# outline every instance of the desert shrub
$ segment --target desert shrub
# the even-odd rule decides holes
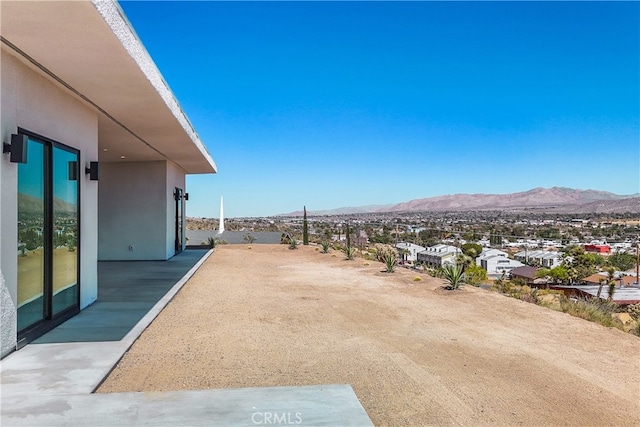
[[[350,246],[346,246],[343,251],[347,260],[353,260],[355,257],[356,252],[356,248]]]
[[[630,316],[636,320],[640,320],[640,302],[639,304],[635,304],[627,305],[626,308],[626,312],[630,314]]]
[[[365,262],[364,261],[363,266],[368,266],[371,264],[369,262]]]
[[[512,295],[514,286],[510,281],[502,279],[497,279],[492,287],[492,289],[493,289],[503,294],[508,295]]]
[[[296,239],[292,237],[290,239],[288,248],[291,250],[293,250],[297,249],[298,245],[298,243]]]
[[[413,279],[413,281],[418,282],[423,280],[422,277],[418,276],[415,276]]]
[[[518,277],[511,280],[513,283],[514,284],[520,286],[526,285],[526,280]]]
[[[630,331],[632,334],[640,337],[640,320],[636,320],[636,322],[634,326]]]
[[[206,244],[211,248],[215,248],[219,243],[220,245],[220,240],[216,238],[212,237],[209,237]]]
[[[620,327],[622,326],[618,320],[613,318],[611,314],[615,313],[617,304],[597,298],[581,298],[575,301],[565,297],[560,298],[560,305],[561,311],[580,318],[587,320],[609,327]]]
[[[386,251],[382,256],[382,260],[385,265],[385,271],[389,273],[390,273],[394,272],[398,262],[398,256],[397,251],[394,250],[393,252],[390,251]]]
[[[374,245],[376,260],[384,263],[385,256],[388,254],[393,254],[397,257],[398,252],[397,252],[396,248],[391,245],[378,243]]]
[[[455,264],[445,264],[441,269],[442,278],[444,279],[447,284],[444,288],[452,290],[458,289],[464,280],[464,269],[461,265]]]
[[[321,242],[321,246],[322,248],[321,253],[329,253],[330,243],[328,240],[324,240]]]
[[[528,286],[523,286],[519,292],[521,300],[529,303],[538,304],[541,302],[540,298],[538,294],[538,288],[532,288]]]
[[[465,268],[465,283],[470,285],[477,286],[484,282],[488,280],[487,272],[481,267],[475,264],[471,264]]]

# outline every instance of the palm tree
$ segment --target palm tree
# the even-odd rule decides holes
[[[404,264],[407,260],[408,256],[410,253],[409,249],[405,248],[401,250],[402,257],[402,261]]]

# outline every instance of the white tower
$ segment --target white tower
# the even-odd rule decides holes
[[[219,226],[218,233],[216,234],[220,235],[225,231],[224,228],[224,221],[223,202],[223,196],[221,196],[220,207]]]

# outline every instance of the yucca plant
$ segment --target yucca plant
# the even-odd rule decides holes
[[[343,251],[347,260],[352,260],[355,258],[356,250],[355,248],[350,246],[346,246]]]
[[[322,247],[321,253],[325,253],[325,254],[329,252],[330,244],[331,243],[327,240],[323,240],[321,243],[321,247]]]
[[[459,288],[460,284],[462,284],[464,280],[464,269],[462,265],[456,264],[445,264],[441,269],[442,278],[447,282],[447,286],[445,288],[450,290],[454,290]]]
[[[382,260],[385,265],[385,272],[391,273],[394,272],[398,262],[398,255],[396,251],[392,251],[394,252],[386,252],[381,255]]]
[[[209,237],[207,241],[207,245],[211,248],[215,248],[219,243],[219,239],[211,237]]]
[[[298,243],[294,237],[292,236],[291,236],[289,244],[289,249],[293,250],[298,248]]]

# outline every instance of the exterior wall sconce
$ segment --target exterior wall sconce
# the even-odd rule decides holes
[[[187,201],[189,200],[189,193],[185,193],[183,197],[184,200]]]
[[[85,167],[85,174],[89,174],[90,180],[95,181],[99,180],[99,162],[90,162],[90,167]]]
[[[10,153],[10,162],[15,163],[27,163],[27,155],[28,139],[27,135],[21,134],[11,134],[11,143],[3,143],[3,153]]]

